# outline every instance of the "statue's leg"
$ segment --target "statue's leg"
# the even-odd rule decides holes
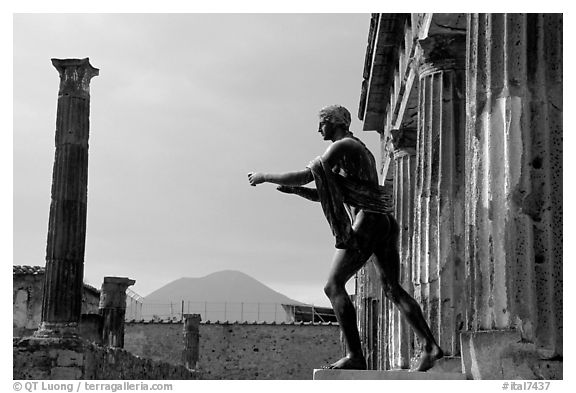
[[[434,361],[442,357],[443,353],[441,349],[438,345],[424,317],[419,304],[403,289],[399,283],[400,260],[397,245],[399,229],[398,224],[390,217],[386,240],[378,245],[373,253],[376,255],[375,262],[376,270],[380,277],[386,296],[396,305],[415,332],[423,341],[424,346],[422,356],[418,365],[414,371],[425,371],[433,366]]]
[[[333,259],[333,262],[324,291],[330,300],[345,340],[347,347],[347,356],[331,365],[330,368],[360,369],[366,369],[366,362],[362,350],[361,342],[357,326],[356,315],[355,309],[345,288],[347,282],[366,262],[372,253],[371,249],[367,245],[362,230],[358,231],[366,222],[364,216],[361,212],[356,219],[354,226],[354,235],[358,243],[361,247],[357,249],[337,249]]]
[[[333,263],[324,291],[330,300],[345,340],[347,349],[347,356],[332,365],[331,368],[362,369],[366,369],[366,362],[363,354],[357,325],[355,309],[345,288],[346,283],[362,266],[370,255],[357,250],[337,250],[334,256]]]

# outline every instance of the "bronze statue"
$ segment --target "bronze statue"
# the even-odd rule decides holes
[[[252,186],[267,182],[277,184],[279,191],[298,195],[321,204],[336,240],[336,250],[330,272],[324,290],[331,302],[347,345],[347,356],[327,367],[337,369],[366,369],[366,363],[357,326],[355,309],[345,289],[346,282],[364,265],[371,255],[375,255],[374,262],[386,295],[398,308],[423,342],[423,352],[414,371],[425,371],[431,368],[436,360],[443,356],[443,352],[435,340],[418,304],[399,284],[399,264],[398,241],[399,227],[392,213],[390,197],[378,183],[378,176],[374,157],[365,145],[349,131],[351,116],[345,107],[334,105],[323,108],[319,113],[319,130],[324,140],[333,141],[323,155],[312,161],[304,170],[282,174],[248,173],[248,180]],[[317,188],[301,187],[313,181]]]

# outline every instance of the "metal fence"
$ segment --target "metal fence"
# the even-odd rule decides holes
[[[186,301],[185,300],[167,303],[158,303],[128,302],[126,312],[126,320],[151,320],[155,319],[160,320],[181,320],[183,314],[200,314],[202,321],[257,322],[289,322],[293,320],[291,316],[295,314],[294,310],[284,310],[288,306],[277,303],[222,302],[202,302]]]

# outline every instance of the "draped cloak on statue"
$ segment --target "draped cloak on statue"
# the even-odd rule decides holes
[[[354,247],[355,243],[352,228],[352,218],[345,205],[353,206],[365,211],[383,214],[393,214],[392,191],[390,187],[382,186],[366,181],[342,176],[336,173],[324,163],[321,157],[316,157],[307,167],[311,169],[322,208],[336,241],[335,248],[344,249]]]

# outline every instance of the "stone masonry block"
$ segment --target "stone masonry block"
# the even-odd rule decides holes
[[[462,359],[466,376],[470,379],[499,379],[504,378],[501,362],[502,352],[508,345],[521,341],[520,334],[516,331],[509,331],[464,332],[461,335]]]
[[[83,353],[80,353],[69,350],[61,350],[57,355],[57,366],[70,367],[79,366],[83,366],[84,362],[84,357]]]
[[[512,330],[492,331],[466,332],[461,334],[462,361],[466,376],[470,379],[486,379],[490,380],[505,379],[562,379],[562,360],[547,359],[544,351],[537,349],[534,344],[522,341],[520,332]]]
[[[436,361],[434,365],[428,372],[451,373],[463,373],[463,368],[462,361],[460,357],[445,357]]]
[[[73,380],[82,379],[83,376],[82,369],[78,367],[55,367],[51,369],[50,379],[55,380]]]

